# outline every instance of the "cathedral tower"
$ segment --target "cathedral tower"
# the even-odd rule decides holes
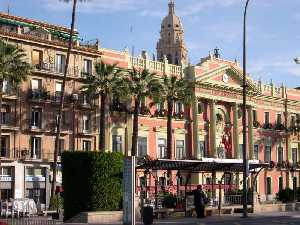
[[[183,64],[187,64],[187,54],[188,52],[185,45],[184,40],[184,33],[182,24],[179,17],[175,15],[175,5],[174,0],[170,0],[168,5],[169,7],[169,12],[167,16],[163,20],[161,25],[160,38],[157,44],[157,56],[158,60],[162,61],[165,54],[170,64],[176,64],[178,65]]]

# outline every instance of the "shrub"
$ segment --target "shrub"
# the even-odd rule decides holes
[[[123,156],[119,153],[81,152],[64,152],[62,156],[63,187],[64,191],[64,220],[68,220],[79,213],[85,211],[104,211],[119,210],[122,205],[122,182]]]
[[[293,190],[289,188],[285,188],[287,189],[280,190],[276,195],[277,200],[281,201],[285,203],[285,202],[289,202],[293,201],[293,196],[294,198],[293,191]]]

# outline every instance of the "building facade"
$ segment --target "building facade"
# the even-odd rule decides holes
[[[267,85],[247,77],[248,88],[247,111],[247,143],[242,142],[242,89],[242,71],[238,63],[221,59],[218,54],[205,56],[197,65],[188,65],[186,49],[183,36],[183,27],[179,18],[175,15],[174,2],[170,0],[168,16],[163,21],[161,27],[161,37],[157,45],[158,61],[150,60],[145,53],[142,57],[132,57],[127,50],[117,51],[100,47],[98,42],[93,44],[82,44],[76,32],[70,60],[70,65],[67,77],[65,103],[60,144],[61,151],[94,151],[99,149],[99,99],[88,99],[79,91],[85,79],[84,74],[94,72],[94,64],[101,60],[107,63],[117,63],[120,68],[145,68],[159,75],[181,76],[198,81],[199,85],[195,90],[196,101],[189,108],[177,101],[174,108],[172,159],[241,159],[243,143],[247,145],[249,159],[275,164],[273,169],[267,169],[260,173],[256,187],[262,201],[274,199],[276,193],[281,189],[292,186],[292,180],[299,186],[299,165],[300,143],[298,129],[300,125],[300,91],[283,86],[277,87],[272,83]],[[2,199],[30,197],[34,199],[44,207],[48,205],[49,198],[55,137],[55,128],[65,62],[69,29],[64,27],[0,13],[0,38],[23,48],[27,55],[27,61],[36,68],[18,90],[14,90],[5,82],[2,110],[1,167],[0,186]],[[167,131],[166,104],[152,104],[151,99],[145,99],[139,117],[138,158],[148,155],[154,158],[167,158]],[[129,104],[121,104],[112,100],[107,105],[106,147],[107,151],[119,151],[127,155],[131,155],[132,117]],[[200,173],[192,177],[191,184],[211,184],[224,175],[220,173],[214,174]],[[156,174],[160,185],[171,186],[177,175],[161,171]],[[240,174],[227,174],[226,182],[240,185]],[[143,175],[141,172],[137,178],[138,187],[142,182]],[[295,165],[295,171],[290,171],[291,165]]]

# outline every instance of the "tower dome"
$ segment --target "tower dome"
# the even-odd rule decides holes
[[[174,0],[170,0],[168,5],[169,7],[169,13],[162,21],[160,34],[160,38],[157,44],[157,58],[162,61],[165,55],[166,56],[170,64],[187,64],[187,50],[185,46],[184,39],[184,33],[182,24],[180,19],[175,13],[175,5]]]

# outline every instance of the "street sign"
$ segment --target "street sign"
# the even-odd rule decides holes
[[[132,157],[126,157],[124,160],[123,181],[123,224],[126,225],[135,225],[135,207],[134,202],[135,190],[135,156],[130,156]]]

